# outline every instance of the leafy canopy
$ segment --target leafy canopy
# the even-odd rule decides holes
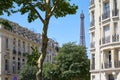
[[[70,0],[48,0],[50,1],[49,4],[46,4],[46,0],[7,0],[9,1],[4,0],[0,0],[0,6],[2,6],[4,7],[0,7],[0,15],[3,15],[5,11],[6,12],[7,12],[9,16],[10,14],[11,13],[20,12],[22,15],[26,13],[28,13],[28,21],[31,22],[39,18],[40,18],[40,21],[41,19],[43,23],[43,18],[41,17],[41,13],[44,12],[45,12],[45,14],[44,19],[46,16],[46,14],[50,16],[47,17],[51,17],[52,15],[56,17],[56,18],[61,17],[63,17],[67,15],[68,14],[75,14],[78,7],[74,4],[70,3]]]
[[[72,42],[68,43],[67,43],[63,45],[60,49],[58,54],[55,59],[55,61],[56,63],[52,65],[53,64],[49,65],[51,64],[48,65],[47,63],[47,66],[44,66],[43,71],[45,70],[45,72],[44,77],[49,79],[52,75],[53,80],[89,80],[89,59],[87,59],[86,55],[86,51],[85,47],[84,47],[77,45],[73,42],[71,43]],[[52,74],[49,73],[52,72]]]

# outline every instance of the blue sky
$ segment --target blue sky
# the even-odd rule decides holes
[[[62,45],[63,44],[69,42],[77,42],[75,43],[79,44],[80,39],[79,35],[80,37],[80,14],[83,9],[83,11],[85,16],[84,25],[85,23],[85,27],[86,45],[88,49],[89,47],[89,22],[90,24],[89,17],[89,0],[70,0],[74,3],[79,7],[76,14],[72,15],[67,15],[66,17],[55,19],[57,18],[52,17],[52,18],[49,25],[48,36],[49,37],[53,39],[58,42],[61,47]],[[27,13],[26,15],[20,15],[20,13],[16,13],[18,14],[14,14],[8,17],[7,15],[0,16],[0,17],[5,18],[11,21],[15,22],[24,27],[26,27],[31,30],[35,32],[40,33],[42,32],[42,22],[41,24],[40,20],[35,20],[34,22],[30,23],[28,23],[27,19],[27,15],[26,17]]]

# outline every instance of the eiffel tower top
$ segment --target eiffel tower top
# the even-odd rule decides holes
[[[85,46],[83,47],[87,46],[85,44],[85,36],[84,23],[84,15],[83,10],[80,15],[80,46]]]

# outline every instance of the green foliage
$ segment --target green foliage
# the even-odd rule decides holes
[[[68,14],[75,14],[76,13],[76,9],[78,9],[78,7],[74,4],[70,4],[70,1],[66,0],[60,0],[60,1],[57,6],[54,12],[53,11],[53,15],[57,18],[59,17],[63,17],[67,15]]]
[[[45,0],[7,0],[9,1],[4,0],[0,0],[0,6],[3,6],[1,7],[0,8],[0,15],[3,15],[4,13],[4,12],[8,14],[9,15],[12,13],[20,12],[22,15],[28,13],[28,21],[31,22],[41,17],[38,16],[40,15],[40,11],[47,12],[49,13],[47,14],[51,13],[52,8],[55,6],[54,10],[53,11],[51,17],[52,15],[56,17],[56,18],[61,17],[63,17],[67,15],[68,14],[75,14],[77,9],[79,8],[74,4],[70,4],[70,0],[50,0],[50,2],[49,6],[47,6]],[[18,6],[15,5],[17,4]]]
[[[37,68],[36,66],[32,66],[27,64],[25,64],[21,69],[18,75],[19,75],[19,80],[36,80],[36,76]]]
[[[10,24],[8,20],[2,20],[1,18],[0,23],[1,24],[3,24],[5,29],[10,30],[12,30],[12,26]]]
[[[53,73],[53,72],[55,69],[55,65],[51,63],[45,63],[43,66],[43,75],[44,79],[50,79],[52,77]]]
[[[85,47],[79,46],[74,43],[66,43],[68,44],[64,44],[62,48],[61,48],[59,53],[57,57],[56,58],[59,70],[61,71],[61,75],[64,80],[82,80],[80,79],[85,80],[83,79],[87,80],[88,77],[89,79],[89,61],[86,56],[86,51]],[[68,77],[69,75],[69,79]]]
[[[37,47],[33,48],[34,47],[30,47],[32,48],[32,54],[28,54],[28,52],[26,56],[27,58],[27,63],[24,65],[23,66],[20,71],[19,74],[19,79],[22,80],[36,80],[37,64],[38,63],[36,63],[40,55],[39,51],[38,51]]]
[[[0,0],[0,15],[4,15],[2,14],[7,13],[8,17],[12,11],[12,8],[14,8],[13,4],[13,0],[6,0],[8,1],[4,0]]]
[[[63,45],[55,59],[55,62],[57,63],[53,64],[45,64],[48,66],[44,66],[43,71],[46,70],[46,72],[43,72],[45,77],[45,78],[49,79],[51,77],[50,75],[54,76],[51,78],[54,80],[88,80],[90,79],[89,70],[89,59],[87,59],[86,55],[86,51],[85,47],[79,46],[74,43],[68,43]],[[52,74],[49,73],[52,72]]]
[[[27,64],[31,65],[32,66],[37,66],[37,61],[40,55],[39,51],[38,51],[37,47],[33,48],[34,47],[31,47],[33,51],[32,50],[32,54],[27,54]]]

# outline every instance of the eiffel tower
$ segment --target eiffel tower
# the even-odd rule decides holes
[[[82,46],[86,47],[85,40],[85,36],[84,23],[84,15],[83,10],[80,15],[80,21],[81,19],[80,28],[80,46]]]

